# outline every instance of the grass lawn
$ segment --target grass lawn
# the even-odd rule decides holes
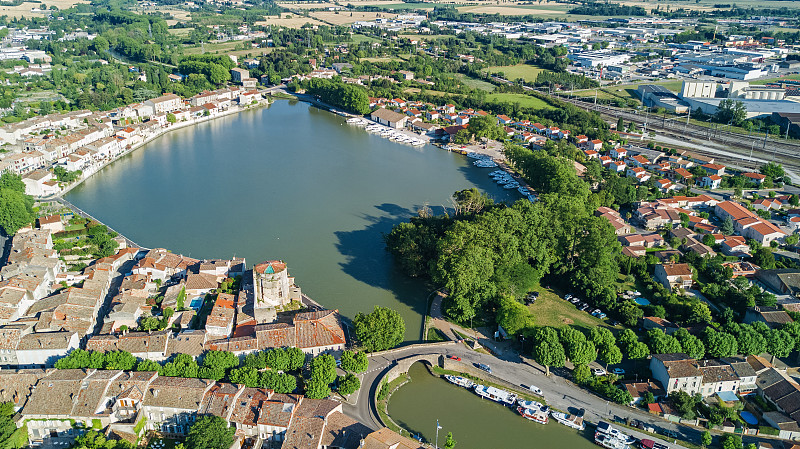
[[[527,64],[519,64],[512,66],[493,66],[484,70],[490,73],[497,73],[502,72],[506,79],[513,80],[520,78],[524,79],[527,82],[535,82],[538,74],[544,70],[535,66]]]
[[[469,77],[467,75],[460,73],[453,73],[452,76],[459,80],[465,85],[474,89],[479,89],[491,92],[495,89],[494,85],[488,82],[482,80]]]
[[[571,325],[588,330],[599,325],[604,325],[603,321],[577,309],[574,304],[560,298],[553,292],[548,290],[540,289],[540,295],[536,302],[528,307],[532,314],[536,325],[543,326],[561,327]]]
[[[800,74],[792,74],[786,76],[775,78],[770,78],[758,80],[751,81],[751,84],[758,85],[763,85],[772,82],[777,82],[789,80],[800,80]]]
[[[433,3],[423,2],[418,3],[403,3],[381,4],[370,5],[371,7],[378,8],[385,10],[403,10],[426,9],[433,9],[436,5]]]
[[[430,95],[437,96],[444,96],[449,94],[446,92],[431,90],[426,90],[426,93]],[[421,92],[421,89],[417,88],[407,88],[403,91],[406,93],[415,94]],[[456,94],[450,94],[453,95],[458,95]]]
[[[70,224],[65,226],[65,231],[71,231],[80,230],[85,228],[85,224]]]
[[[494,93],[486,95],[487,101],[499,103],[520,103],[523,107],[542,108],[552,108],[552,106],[538,98],[523,94],[505,93]]]

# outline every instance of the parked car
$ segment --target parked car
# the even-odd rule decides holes
[[[531,385],[527,388],[532,392],[540,396],[543,396],[543,394],[542,390],[535,386]]]
[[[570,301],[571,302],[574,304],[578,304],[580,301],[580,299],[578,298],[573,297]]]
[[[574,297],[570,294],[566,294],[564,297],[565,300],[570,300]]]
[[[621,368],[613,368],[611,372],[616,375],[625,375],[625,370]]]
[[[448,355],[447,358],[450,359],[457,361],[461,361],[461,358],[457,356],[452,355]]]
[[[489,373],[490,375],[492,372],[491,367],[485,364],[480,363],[476,363],[475,366],[482,370],[483,370]]]
[[[602,312],[595,316],[600,319],[605,319],[607,315],[606,314]]]
[[[593,374],[596,376],[602,376],[607,374],[607,372],[605,369],[601,368],[593,368],[592,370],[592,374]]]
[[[600,309],[595,309],[592,311],[592,315],[596,315],[602,312]]]

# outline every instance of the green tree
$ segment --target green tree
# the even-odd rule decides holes
[[[685,328],[680,328],[674,335],[681,344],[683,351],[691,357],[696,359],[700,359],[704,358],[706,350],[705,346],[701,340],[695,336],[690,334]]]
[[[723,222],[721,226],[720,227],[720,232],[721,232],[725,235],[732,235],[734,232],[734,225],[729,215]]]
[[[194,449],[227,449],[233,444],[235,428],[229,427],[227,422],[222,417],[205,415],[199,418],[190,428],[186,441],[186,447]]]
[[[763,269],[771,269],[775,268],[776,264],[774,255],[769,247],[760,247],[756,249],[753,255],[753,262],[757,265]]]
[[[7,236],[13,236],[19,229],[28,225],[34,221],[35,217],[32,209],[33,205],[33,199],[29,196],[12,189],[4,188],[0,188],[0,225]]]
[[[743,445],[742,444],[741,436],[728,434],[722,437],[721,448],[724,449],[742,449]]]
[[[265,358],[267,366],[275,370],[284,371],[288,369],[289,363],[289,356],[283,348],[272,348],[266,352]]]
[[[772,329],[766,336],[768,352],[777,357],[781,358],[786,357],[794,350],[795,344],[795,340],[789,332],[781,329]]]
[[[532,316],[526,307],[515,299],[503,295],[500,299],[500,306],[496,318],[497,323],[510,335],[515,335],[527,327],[531,326],[533,322]]]
[[[548,327],[538,328],[534,331],[533,339],[534,343],[533,358],[541,365],[545,366],[548,377],[550,367],[560,367],[564,365],[566,358],[564,349],[558,338],[556,331],[552,328]]]
[[[784,169],[781,164],[778,164],[773,162],[769,162],[760,168],[761,175],[762,174],[773,180],[784,177],[785,173]]]
[[[457,443],[454,439],[452,432],[448,432],[445,442],[444,449],[454,449]]]
[[[358,373],[366,371],[368,367],[368,360],[364,352],[355,352],[348,350],[344,350],[340,359],[341,363],[341,368],[346,371],[354,372]]]
[[[709,447],[712,443],[712,437],[711,433],[707,430],[705,430],[701,435],[701,443],[703,447]]]
[[[454,144],[461,145],[466,145],[470,143],[472,139],[472,133],[467,129],[461,129],[452,136],[452,140]]]
[[[638,360],[645,359],[650,354],[650,350],[646,344],[642,342],[637,342],[627,347],[627,358],[631,360]]]
[[[153,371],[158,372],[162,366],[155,361],[147,359],[143,359],[137,363],[136,367],[136,371]]]
[[[306,382],[305,396],[312,399],[323,399],[329,397],[331,392],[330,389],[329,384],[321,380],[311,377],[313,378]]]
[[[572,374],[574,379],[577,384],[582,385],[588,382],[591,378],[591,371],[588,365],[576,365],[574,369]]]
[[[346,396],[351,394],[360,388],[361,384],[359,379],[353,373],[348,373],[347,375],[338,377],[337,382],[338,387],[337,391],[341,394]]]
[[[728,333],[715,331],[713,328],[707,328],[703,339],[708,355],[715,358],[726,357],[730,357],[738,353],[738,344],[736,338],[732,335]]]
[[[598,353],[593,342],[587,341],[583,341],[570,346],[567,349],[567,356],[572,363],[576,365],[587,365],[598,357]]]
[[[728,122],[738,127],[747,117],[747,111],[743,101],[736,101],[732,99],[725,99],[721,101],[715,114],[715,118],[718,122],[727,124]]]
[[[288,359],[287,371],[295,371],[303,367],[305,363],[306,355],[301,349],[295,347],[286,348],[286,352]]]
[[[398,312],[384,307],[376,306],[372,313],[366,314],[359,312],[353,321],[356,335],[358,339],[367,351],[372,352],[385,350],[395,347],[403,341],[405,330],[404,322]]]
[[[320,354],[312,360],[310,367],[312,379],[317,379],[328,384],[332,383],[336,378],[336,362],[332,355],[328,354]]]
[[[168,113],[166,117],[167,122],[173,124],[177,122],[177,120],[176,116],[172,113]]]
[[[599,360],[606,364],[606,366],[620,363],[623,357],[621,352],[618,346],[612,344],[610,345],[606,345],[600,348],[598,355]]]
[[[137,363],[137,359],[130,353],[123,351],[114,351],[104,354],[104,364],[103,368],[109,370],[123,370],[127,371],[132,370]]]

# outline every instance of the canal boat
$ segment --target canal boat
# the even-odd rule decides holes
[[[549,419],[548,413],[540,408],[527,408],[522,406],[518,406],[517,409],[518,413],[523,417],[529,420],[542,424],[547,424]]]
[[[476,385],[474,390],[476,394],[484,398],[486,398],[505,405],[513,405],[516,399],[516,395],[512,393],[494,387],[481,385]]]
[[[503,186],[503,188],[509,190],[513,189],[517,189],[519,187],[519,183],[515,181],[511,181],[513,182],[508,183]]]
[[[629,447],[626,443],[619,439],[609,434],[597,431],[595,434],[595,439],[594,437],[595,444],[608,449],[629,449]]]
[[[449,382],[455,385],[463,387],[469,389],[473,388],[477,384],[471,380],[460,376],[448,375],[444,375],[445,379]]]
[[[627,444],[632,444],[636,442],[635,438],[622,432],[619,430],[611,426],[607,421],[599,421],[596,427],[597,432],[607,434],[613,437],[622,441]]]
[[[550,415],[559,423],[574,429],[579,430],[585,430],[585,424],[583,420],[583,417],[553,410],[551,410]]]
[[[666,445],[649,439],[641,439],[639,447],[642,449],[668,449],[670,448]]]
[[[549,407],[537,401],[527,401],[522,399],[518,399],[516,404],[522,407],[534,409],[541,410],[548,414],[549,410]]]

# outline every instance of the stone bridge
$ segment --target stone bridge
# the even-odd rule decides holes
[[[444,367],[444,356],[440,354],[426,354],[424,355],[416,355],[397,360],[396,360],[394,365],[385,374],[383,378],[387,383],[394,380],[407,372],[414,363],[421,362],[425,363],[430,366]]]

